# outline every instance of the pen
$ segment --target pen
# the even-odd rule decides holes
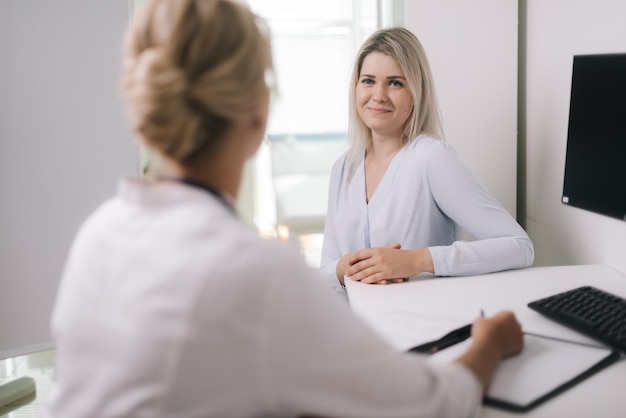
[[[432,347],[430,351],[432,353],[439,351],[463,341],[469,338],[471,334],[472,324],[469,324],[462,327],[452,331],[440,339],[437,344]]]
[[[419,345],[408,350],[408,351],[432,354],[463,341],[467,339],[471,336],[472,324],[467,324],[444,335],[444,336],[437,340]],[[479,316],[484,317],[484,309],[481,308]]]
[[[463,341],[470,337],[471,333],[472,324],[468,324],[448,333],[438,340],[430,342],[411,348],[409,351],[424,353],[429,353],[431,354],[453,345]]]

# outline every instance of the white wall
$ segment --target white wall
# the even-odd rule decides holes
[[[7,125],[4,119],[7,112],[7,105],[6,100],[8,84],[7,74],[8,56],[2,52],[7,50],[8,43],[9,13],[9,2],[0,0],[0,157],[4,152],[3,139],[6,138]]]
[[[422,43],[429,58],[444,120],[444,127],[448,141],[455,146],[461,158],[472,172],[477,176],[512,215],[516,216],[517,148],[517,83],[518,5],[516,0],[406,0],[406,27],[416,34]]]
[[[527,162],[526,188],[527,212],[526,222],[527,229],[535,244],[536,265],[586,264],[590,263],[607,264],[626,274],[626,226],[625,222],[561,204],[567,132],[573,54],[626,52],[626,3],[622,0],[527,0],[527,72],[526,125]]]
[[[137,173],[135,147],[126,123],[118,87],[121,39],[128,20],[128,3],[122,0],[89,2],[81,0],[1,0],[0,5],[0,157],[0,349],[0,357],[50,347],[49,314],[70,242],[80,223],[100,202],[114,193],[116,180],[120,175]]]

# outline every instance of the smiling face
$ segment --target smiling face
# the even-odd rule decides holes
[[[401,139],[405,124],[413,109],[413,98],[403,71],[391,57],[379,52],[372,52],[364,58],[356,88],[356,104],[358,112],[365,125],[372,129],[372,137],[383,136],[393,136]]]

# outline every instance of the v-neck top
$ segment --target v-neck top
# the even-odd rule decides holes
[[[365,164],[365,159],[366,155],[364,154],[360,164],[359,163],[358,169],[363,175],[363,180],[362,184],[364,188],[364,194],[366,203],[368,203],[375,199],[378,190],[384,189],[384,184],[393,182],[393,179],[398,170],[399,161],[405,149],[403,146],[395,154],[391,159],[377,186],[373,192],[368,202],[367,193],[367,182]],[[380,187],[382,184],[382,188]]]
[[[352,178],[348,179],[347,155],[343,154],[334,164],[331,173],[321,266],[321,272],[339,291],[344,292],[336,276],[336,263],[344,255],[361,249],[399,243],[402,249],[428,248],[433,259],[435,276],[453,276],[472,275],[530,266],[534,259],[533,244],[527,234],[515,220],[461,162],[455,150],[450,144],[427,135],[420,135],[400,150],[391,161],[371,199],[367,203],[364,163],[364,155],[359,162]],[[474,241],[466,242],[461,240],[463,230],[473,237]]]
[[[400,162],[405,154],[406,147],[402,147],[391,160],[369,201],[368,202],[367,195],[365,161],[365,152],[362,159],[355,170],[360,174],[355,184],[355,194],[354,198],[358,199],[359,193],[362,197],[362,210],[360,211],[363,215],[361,221],[363,226],[362,230],[363,244],[362,248],[368,248],[372,247],[370,238],[371,236],[369,225],[369,220],[371,215],[370,208],[373,208],[375,214],[376,212],[377,201],[382,201],[381,206],[389,197],[389,193],[392,187],[396,175],[401,164]]]

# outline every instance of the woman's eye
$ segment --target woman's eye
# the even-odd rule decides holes
[[[364,84],[373,84],[374,82],[373,80],[368,78],[365,78],[360,81]]]
[[[401,87],[403,86],[402,82],[401,82],[397,80],[391,80],[389,84],[390,86],[397,87]]]

